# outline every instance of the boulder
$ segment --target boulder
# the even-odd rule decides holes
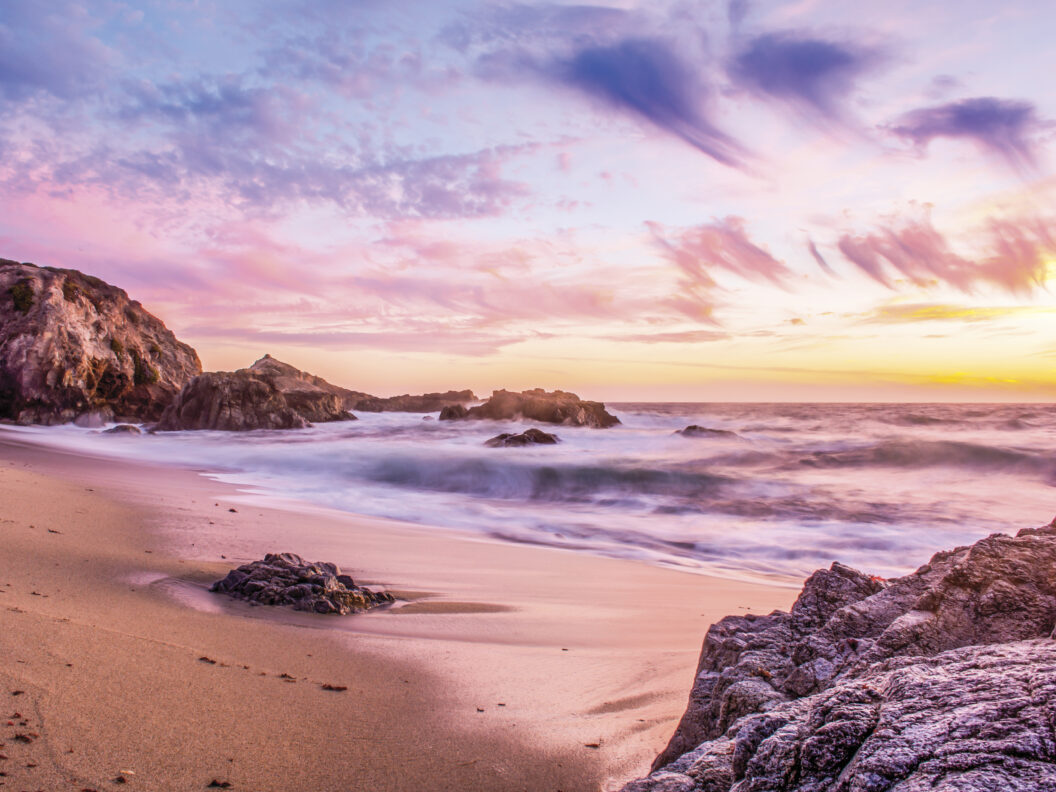
[[[387,592],[378,592],[356,585],[351,577],[341,573],[335,564],[324,562],[309,563],[297,555],[290,553],[269,554],[262,560],[242,565],[211,586],[211,591],[265,605],[291,606],[295,609],[316,613],[345,615],[392,603],[395,599]]]
[[[1056,739],[1038,724],[1052,721],[1049,692],[1056,692],[1056,647],[1050,637],[1056,624],[1056,526],[1021,531],[1015,538],[997,533],[972,545],[937,554],[913,574],[886,582],[839,564],[813,574],[789,613],[726,617],[707,632],[687,710],[667,748],[656,759],[651,776],[626,786],[624,792],[764,790],[816,791],[944,788],[973,792],[1056,789]]]
[[[347,391],[266,355],[248,368],[232,372],[208,372],[195,378],[184,387],[164,413],[155,427],[157,431],[200,429],[239,431],[258,429],[290,429],[305,428],[313,422],[355,420],[355,416],[344,409]]]
[[[488,447],[517,447],[538,444],[555,444],[561,441],[556,435],[547,433],[535,428],[530,428],[519,434],[509,433],[503,433],[486,441],[484,445]]]
[[[122,290],[76,270],[52,268],[0,259],[0,417],[28,424],[58,424],[81,419],[82,424],[100,426],[116,417],[134,421],[156,420],[182,387],[202,370],[197,354]]]
[[[467,413],[467,409],[464,405],[457,404],[442,408],[439,416],[439,420],[458,420],[466,417]]]
[[[710,428],[697,425],[690,425],[674,433],[684,437],[695,438],[734,439],[741,439],[739,435],[733,431]]]
[[[607,428],[620,423],[619,419],[605,410],[603,403],[581,400],[576,394],[560,391],[547,392],[541,389],[534,389],[518,393],[502,390],[494,391],[492,396],[483,404],[467,409],[449,408],[441,412],[440,420],[490,419],[495,420],[529,420],[557,424],[598,428]]]
[[[362,412],[397,412],[428,413],[441,411],[447,407],[460,406],[478,400],[471,390],[462,391],[449,391],[442,393],[428,393],[420,395],[403,395],[385,398],[369,396],[357,400],[351,408]]]

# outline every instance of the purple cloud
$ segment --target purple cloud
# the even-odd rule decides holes
[[[0,6],[0,95],[9,100],[21,100],[42,91],[64,100],[77,98],[103,80],[109,65],[110,53],[106,46],[88,32],[91,21],[79,7],[71,3],[54,3],[44,6],[30,0],[5,0]]]
[[[659,128],[677,136],[707,155],[726,165],[739,166],[746,153],[737,142],[717,128],[706,116],[704,108],[708,92],[699,75],[701,69],[691,67],[678,58],[671,42],[660,39],[627,39],[612,45],[584,47],[567,60],[556,62],[551,68],[552,75],[561,82],[603,101],[614,108],[650,122]]]
[[[875,50],[857,45],[810,37],[798,32],[768,33],[754,38],[726,65],[729,75],[738,86],[759,95],[789,103],[799,109],[831,119],[840,117],[840,104],[854,88],[855,80],[879,61],[879,55]]]
[[[1035,106],[1029,102],[988,97],[977,97],[941,105],[917,109],[902,116],[891,129],[894,133],[911,141],[923,149],[935,138],[968,139],[1004,158],[1012,167],[1020,170],[1034,167],[1036,159],[1030,136],[1044,126],[1036,114]]]

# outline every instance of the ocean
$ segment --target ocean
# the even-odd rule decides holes
[[[411,413],[361,413],[358,421],[322,424],[300,431],[184,432],[123,437],[75,427],[15,428],[41,442],[118,458],[200,469],[257,494],[299,499],[340,510],[476,532],[506,541],[532,543],[642,561],[717,576],[799,585],[807,574],[836,560],[886,578],[910,572],[938,550],[971,543],[984,535],[1046,524],[1056,515],[1056,406],[1028,404],[804,404],[627,403],[607,405],[624,423],[608,430],[539,425],[562,439],[559,445],[487,449],[483,441],[501,432],[520,431],[529,424],[485,421],[451,422]],[[689,437],[675,433],[690,424],[731,433]]]

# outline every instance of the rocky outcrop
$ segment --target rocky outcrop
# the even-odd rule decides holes
[[[266,554],[265,559],[240,566],[210,587],[211,591],[265,605],[289,605],[295,609],[317,613],[346,615],[393,603],[394,598],[386,592],[377,592],[356,585],[351,577],[342,573],[335,564],[324,562],[309,563],[297,555],[290,553]]]
[[[527,420],[574,426],[586,426],[596,428],[606,428],[619,424],[619,419],[606,411],[603,403],[581,400],[576,394],[560,391],[547,392],[541,389],[534,389],[518,393],[502,390],[494,391],[492,396],[482,404],[468,409],[450,408],[441,412],[440,420],[490,419],[495,420]]]
[[[813,574],[789,613],[728,617],[712,627],[706,636],[688,708],[666,750],[656,759],[652,776],[624,787],[626,792],[748,792],[754,790],[841,792],[896,789],[908,791],[941,788],[973,792],[1056,789],[1056,740],[1052,694],[1056,691],[1056,645],[1050,637],[1056,624],[1056,526],[1021,531],[1015,538],[996,534],[970,546],[938,554],[913,574],[885,582],[839,564]]]
[[[294,429],[307,427],[313,422],[354,420],[355,416],[344,410],[345,390],[266,355],[248,368],[232,372],[209,372],[196,377],[184,387],[165,411],[155,428],[159,431],[202,429],[233,431],[261,429]]]
[[[0,417],[24,423],[56,424],[81,419],[89,425],[120,419],[135,421],[157,420],[164,408],[190,379],[202,371],[198,355],[121,289],[74,270],[41,267],[0,259]]]
[[[537,444],[555,444],[561,441],[556,435],[547,433],[535,428],[530,428],[519,434],[509,433],[503,433],[486,441],[484,445],[488,447],[518,447]]]
[[[478,400],[471,390],[449,391],[442,393],[428,393],[420,395],[403,395],[385,398],[370,396],[366,396],[355,401],[351,409],[363,412],[400,412],[423,413],[437,412],[449,407],[461,406]]]
[[[690,425],[674,433],[684,437],[695,438],[730,439],[741,439],[739,435],[733,431],[717,429],[695,425]]]

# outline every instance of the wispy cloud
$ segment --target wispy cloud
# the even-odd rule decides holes
[[[879,283],[893,289],[892,272],[900,274],[920,287],[932,281],[941,281],[969,294],[984,284],[994,285],[1014,293],[1027,293],[1044,284],[1048,275],[1049,262],[1056,256],[1056,241],[1049,223],[1040,219],[992,219],[978,235],[981,242],[974,247],[985,252],[976,257],[965,257],[954,252],[945,236],[934,227],[927,216],[880,229],[868,234],[842,236],[836,244],[843,256]]]
[[[803,31],[788,31],[761,35],[749,40],[727,65],[728,73],[736,85],[759,96],[787,103],[805,114],[831,121],[844,115],[843,103],[854,89],[857,78],[880,63],[883,57],[876,48],[856,43],[835,41],[817,37]]]
[[[23,100],[41,92],[65,100],[73,99],[101,84],[115,59],[113,53],[92,32],[95,23],[78,3],[57,1],[44,6],[32,0],[5,0],[0,9],[0,95],[9,100]]]
[[[1056,309],[1031,306],[976,306],[934,303],[905,303],[880,306],[865,316],[862,320],[868,323],[896,324],[929,321],[953,321],[971,323],[991,322],[1005,318],[1033,314],[1056,313]]]
[[[1036,167],[1037,157],[1032,137],[1045,125],[1038,116],[1034,105],[1027,101],[1003,99],[992,97],[978,97],[914,110],[902,116],[890,127],[894,133],[912,142],[923,150],[936,138],[966,139],[999,156],[1015,169],[1020,170]]]
[[[714,292],[719,286],[712,273],[719,270],[752,280],[764,280],[782,287],[791,273],[790,269],[766,250],[749,240],[743,218],[729,217],[690,228],[667,230],[657,222],[646,222],[654,242],[665,257],[677,266],[682,275],[683,293],[671,296],[668,303],[678,311],[695,320],[718,324],[714,316],[715,301]]]
[[[607,340],[649,344],[666,343],[685,344],[706,343],[726,340],[732,337],[730,333],[724,331],[703,329],[697,330],[648,333],[626,334],[603,336]]]
[[[740,166],[747,152],[731,137],[720,130],[705,111],[709,92],[701,77],[701,69],[683,61],[677,55],[672,42],[659,39],[640,38],[624,40],[611,45],[581,48],[570,59],[553,63],[549,69],[556,79],[604,102],[613,108],[640,118],[685,141],[703,153],[726,165]]]

